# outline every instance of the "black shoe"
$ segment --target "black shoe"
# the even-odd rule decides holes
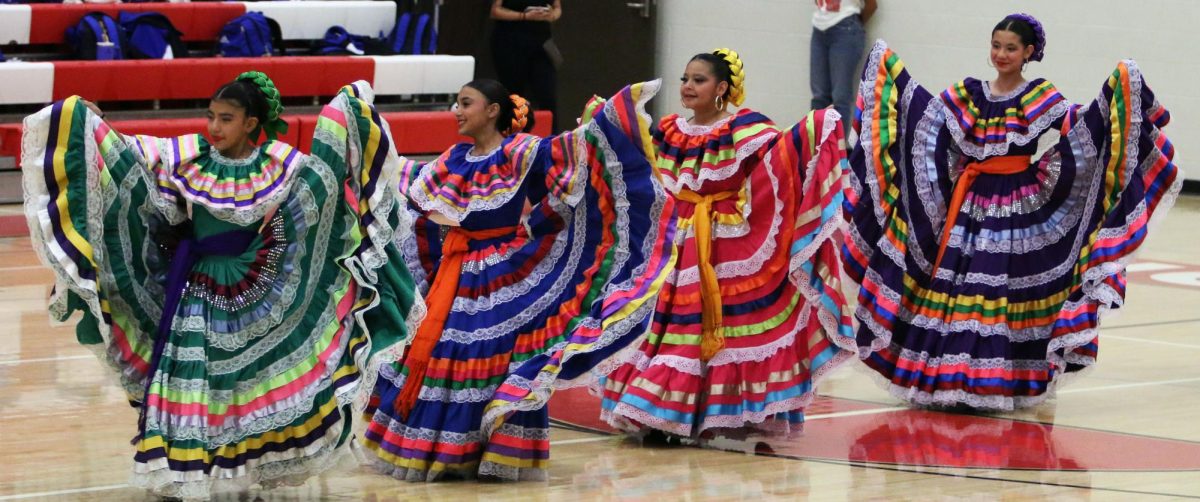
[[[682,445],[681,439],[677,436],[656,429],[655,428],[642,437],[642,441],[643,445],[676,446]]]

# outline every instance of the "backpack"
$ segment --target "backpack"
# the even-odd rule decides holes
[[[420,10],[426,10],[420,7],[419,2],[412,2],[411,10],[407,10],[399,16],[393,29],[386,39],[387,50],[393,54],[436,54],[437,36],[436,28],[432,22],[432,15],[428,12],[416,12]]]
[[[181,39],[182,34],[177,30],[165,15],[155,12],[134,13],[130,12],[121,12],[118,17],[120,25],[124,28],[127,40],[126,53],[130,59],[170,59],[187,57],[188,51],[186,46]]]
[[[84,15],[76,25],[66,29],[66,38],[77,58],[83,60],[118,60],[123,59],[123,50],[126,44],[123,30],[113,18],[101,12],[93,12]]]
[[[280,27],[276,21],[267,17],[260,12],[248,12],[229,21],[221,30],[216,53],[225,57],[259,57],[277,55],[282,53],[282,39]]]
[[[347,54],[362,55],[367,53],[369,40],[366,36],[350,34],[344,27],[336,25],[328,29],[322,39],[315,41],[312,52],[317,55],[342,55]]]
[[[413,36],[412,55],[436,54],[437,36],[436,28],[432,21],[432,16],[428,13],[423,13],[418,16]]]

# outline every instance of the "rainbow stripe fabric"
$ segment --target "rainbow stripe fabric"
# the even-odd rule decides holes
[[[844,183],[839,116],[832,110],[815,110],[794,126],[780,132],[764,115],[743,108],[727,120],[707,127],[692,126],[675,114],[662,119],[653,137],[659,177],[675,198],[685,191],[705,196],[729,197],[712,203],[711,260],[720,297],[724,346],[708,361],[701,360],[703,309],[696,203],[676,199],[679,232],[674,245],[679,256],[660,295],[646,341],[608,377],[603,388],[602,417],[618,428],[635,433],[656,429],[682,436],[696,436],[708,429],[761,428],[788,428],[803,421],[803,408],[815,397],[815,382],[851,355],[847,348],[854,346],[848,308],[843,295],[838,248],[832,236],[840,226]]]
[[[282,143],[268,141],[243,160],[225,159],[198,135],[167,139],[121,136],[72,97],[27,118],[22,165],[27,193],[26,212],[37,252],[57,276],[51,314],[62,321],[79,309],[78,338],[118,374],[130,400],[141,408],[141,434],[137,437],[132,482],[165,497],[204,498],[222,490],[242,490],[255,483],[299,482],[335,464],[347,448],[354,401],[364,406],[381,361],[394,360],[407,333],[406,318],[422,308],[395,242],[412,224],[394,209],[407,203],[392,190],[400,168],[385,124],[369,102],[358,98],[365,82],[348,87],[321,112],[311,156]],[[200,256],[187,272],[187,284],[164,339],[157,339],[167,269],[184,239],[198,240],[237,231],[252,236],[245,250]]]
[[[1122,62],[1104,84],[1099,98],[1086,105],[1071,105],[1047,82],[1038,78],[1005,95],[995,95],[985,82],[969,78],[934,96],[912,80],[900,59],[881,41],[875,45],[864,71],[856,123],[862,132],[850,158],[853,189],[845,204],[851,224],[843,253],[847,271],[860,285],[857,310],[859,355],[896,396],[919,405],[955,405],[1004,410],[1034,405],[1049,397],[1061,377],[1096,363],[1099,315],[1124,303],[1126,263],[1144,240],[1150,219],[1167,211],[1181,187],[1182,177],[1172,161],[1173,149],[1162,130],[1169,118],[1132,61]],[[967,164],[1003,156],[1032,156],[1028,168],[1016,174],[981,174],[970,187],[951,230],[939,269],[933,270],[956,179]],[[1061,138],[1045,152],[1037,151],[1039,137],[1056,130]]]
[[[461,265],[457,292],[427,366],[417,400],[406,417],[397,411],[396,402],[410,372],[402,361],[384,368],[378,381],[363,443],[375,454],[380,470],[400,479],[428,482],[447,477],[517,480],[545,479],[549,455],[549,420],[545,404],[555,388],[589,384],[608,359],[642,337],[667,270],[673,267],[674,210],[639,142],[649,128],[643,105],[658,90],[658,81],[629,86],[588,116],[578,129],[545,140],[522,134],[507,137],[496,151],[476,157],[469,155],[472,144],[456,145],[428,165],[407,164],[409,182],[401,187],[420,211],[416,243],[406,243],[408,256],[419,256],[423,264],[413,264],[415,274],[437,278],[441,252],[440,231],[424,217],[436,212],[478,235],[491,235],[490,229],[504,235],[471,239]]]

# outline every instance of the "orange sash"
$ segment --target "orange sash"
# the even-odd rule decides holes
[[[406,419],[409,412],[417,401],[434,348],[441,337],[449,313],[456,297],[463,263],[471,241],[496,238],[517,232],[517,226],[471,231],[453,226],[446,236],[442,248],[442,255],[437,271],[425,300],[428,310],[407,350],[404,363],[408,370],[404,386],[395,401],[395,409],[402,419]]]
[[[966,165],[956,183],[953,195],[947,210],[947,215],[937,256],[932,272],[936,276],[950,237],[970,186],[980,174],[1015,174],[1021,172],[1030,166],[1031,156],[1015,156],[1007,156],[993,157],[980,162],[973,162]]]
[[[718,279],[711,259],[713,213],[712,203],[738,196],[739,191],[727,191],[704,195],[688,190],[682,190],[675,195],[677,199],[694,204],[693,223],[697,248],[702,316],[701,361],[708,361],[720,350],[724,347],[722,303]]]

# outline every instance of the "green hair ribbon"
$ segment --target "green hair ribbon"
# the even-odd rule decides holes
[[[279,92],[274,83],[266,74],[258,71],[248,71],[239,75],[236,80],[244,80],[253,83],[262,93],[266,99],[267,109],[267,121],[258,128],[265,133],[268,139],[277,140],[279,136],[287,133],[289,126],[281,117],[283,109]],[[252,140],[259,141],[257,130],[252,136]]]

